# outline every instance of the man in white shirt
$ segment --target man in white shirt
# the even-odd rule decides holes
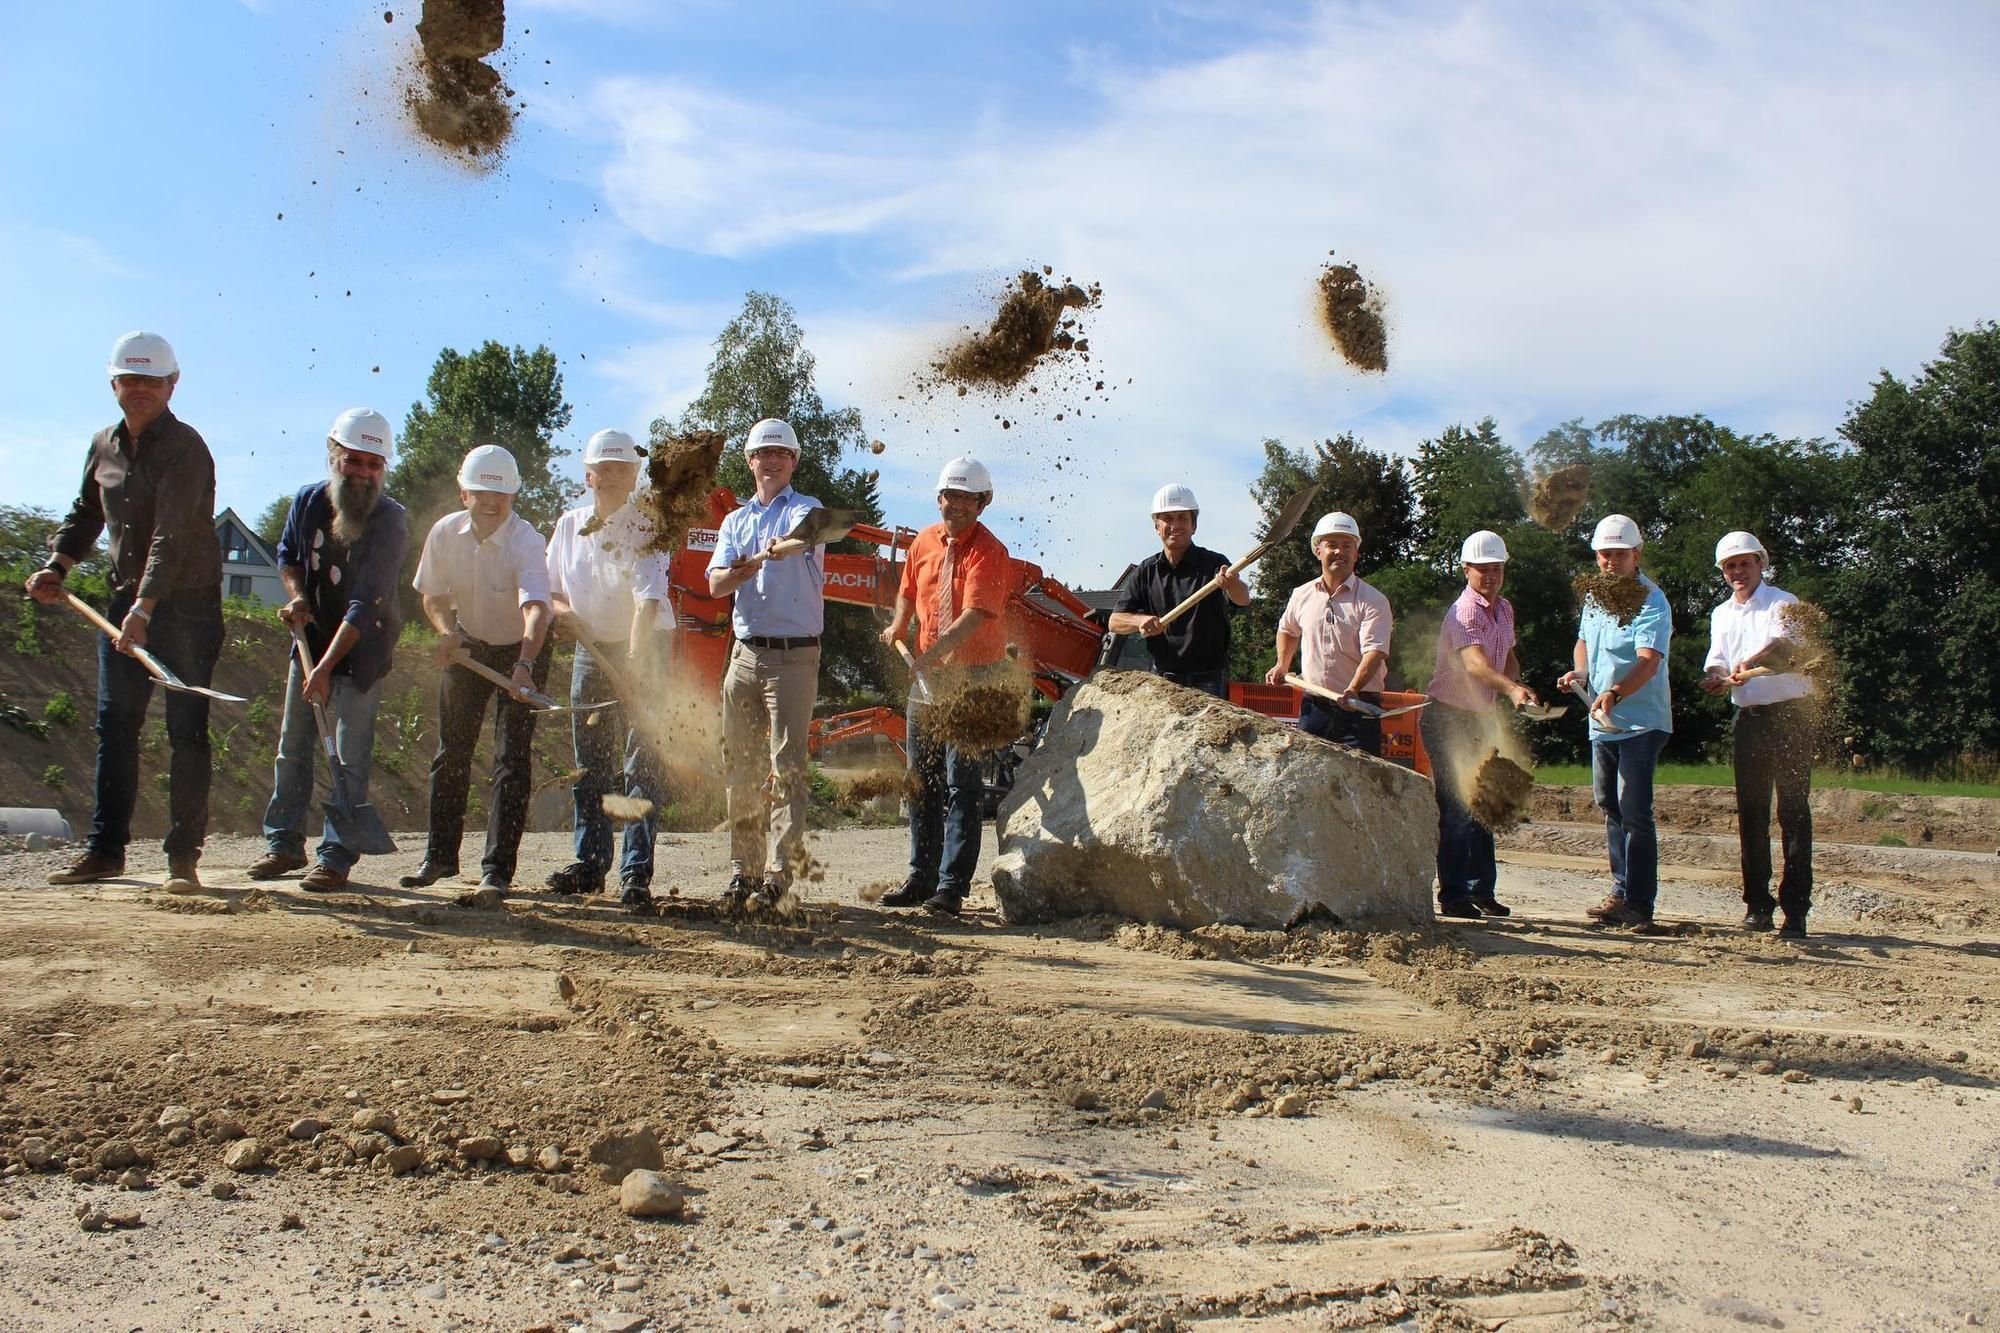
[[[423,866],[401,883],[416,888],[457,875],[472,756],[487,701],[496,688],[484,678],[449,662],[457,649],[512,680],[513,693],[496,700],[496,745],[492,772],[493,791],[482,870],[483,887],[510,888],[531,790],[533,717],[522,692],[544,687],[549,667],[552,611],[544,538],[511,510],[521,482],[514,458],[502,447],[482,444],[466,454],[457,477],[464,510],[440,518],[426,537],[414,580],[426,617],[440,636],[434,660],[444,671],[439,698],[440,744],[431,769],[429,838]]]
[[[1773,928],[1769,828],[1773,788],[1776,792],[1784,862],[1776,903],[1785,913],[1780,937],[1805,939],[1812,890],[1810,785],[1814,738],[1810,680],[1798,671],[1750,676],[1778,641],[1792,639],[1780,608],[1799,600],[1764,581],[1768,555],[1754,534],[1739,531],[1726,534],[1718,544],[1715,558],[1732,595],[1714,609],[1702,688],[1712,696],[1729,692],[1737,708],[1733,726],[1735,787],[1747,930],[1767,931]]]
[[[727,898],[730,907],[779,902],[803,864],[808,801],[807,740],[816,694],[824,611],[824,546],[814,546],[787,556],[776,545],[820,502],[790,487],[801,449],[791,425],[769,418],[751,427],[744,451],[755,483],[755,493],[723,520],[707,571],[710,596],[733,595],[732,626],[735,637],[723,683],[723,730],[732,872]]]
[[[1322,576],[1293,590],[1276,633],[1277,661],[1266,676],[1266,683],[1281,686],[1302,646],[1301,677],[1342,696],[1338,705],[1308,693],[1301,704],[1300,730],[1378,756],[1381,751],[1380,719],[1352,709],[1348,701],[1357,698],[1375,704],[1386,683],[1386,666],[1393,629],[1393,615],[1386,597],[1354,573],[1362,538],[1356,519],[1339,511],[1323,516],[1314,527],[1310,546],[1321,562]]]
[[[577,638],[569,699],[578,707],[616,698],[615,685],[595,654],[643,665],[659,650],[660,610],[668,595],[667,558],[647,550],[653,536],[650,524],[630,505],[644,452],[624,431],[601,430],[589,437],[584,451],[585,481],[592,501],[561,515],[548,546],[547,571],[557,621]],[[548,876],[547,885],[558,893],[576,895],[601,892],[612,863],[612,824],[602,805],[607,792],[642,800],[649,812],[626,823],[620,871],[623,906],[639,912],[649,908],[661,785],[654,757],[627,721],[626,709],[640,707],[643,701],[629,698],[614,708],[570,715],[577,780],[573,785],[575,861]]]

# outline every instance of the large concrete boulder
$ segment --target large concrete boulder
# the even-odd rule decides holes
[[[1222,923],[1276,929],[1324,911],[1346,925],[1399,927],[1430,920],[1437,836],[1436,808],[1430,782],[1412,771],[1300,733],[1294,728],[1147,674],[1110,671],[1076,687],[1053,713],[1042,745],[1022,764],[999,812],[999,856],[991,873],[1002,914],[1011,923],[1102,913],[1185,927]]]

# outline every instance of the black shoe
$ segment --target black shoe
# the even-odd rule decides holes
[[[620,899],[620,906],[630,912],[652,915],[655,905],[650,890],[646,887],[635,883],[629,883],[624,886]]]
[[[1804,916],[1795,917],[1787,915],[1777,932],[1779,939],[1802,940],[1808,938]]]
[[[937,892],[933,886],[926,886],[913,875],[900,887],[879,900],[881,906],[898,908],[923,906]]]
[[[1628,903],[1621,903],[1616,909],[1605,914],[1601,919],[1605,925],[1617,926],[1646,927],[1654,924],[1653,913],[1635,907]]]
[[[723,897],[722,903],[725,908],[732,911],[743,911],[757,893],[760,886],[758,881],[745,874],[740,873],[733,875]]]
[[[402,876],[399,881],[402,888],[417,888],[428,887],[441,880],[458,877],[460,871],[457,865],[447,865],[425,861],[414,874]]]
[[[511,890],[511,879],[502,877],[496,872],[488,871],[483,874],[479,886],[481,888],[497,890],[504,894]]]
[[[1474,903],[1484,915],[1503,918],[1511,916],[1511,909],[1495,897],[1475,898]]]
[[[1439,900],[1438,915],[1464,919],[1481,919],[1485,913],[1469,899]]]
[[[548,888],[559,895],[578,896],[602,893],[604,885],[604,875],[587,864],[579,861],[571,863],[550,874],[545,881]]]
[[[963,900],[962,896],[942,889],[922,903],[923,909],[934,915],[956,919],[961,915]]]
[[[1767,907],[1760,909],[1753,908],[1747,911],[1742,921],[1742,928],[1747,931],[1768,932],[1774,929],[1774,913],[1772,908]]]

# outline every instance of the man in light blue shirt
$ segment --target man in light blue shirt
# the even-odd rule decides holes
[[[1617,513],[1599,521],[1592,539],[1599,571],[1614,578],[1637,579],[1646,591],[1637,613],[1622,621],[1593,599],[1586,600],[1573,657],[1574,668],[1557,682],[1561,690],[1585,682],[1592,699],[1588,712],[1595,802],[1604,813],[1614,892],[1587,914],[1605,924],[1643,927],[1652,924],[1657,894],[1657,837],[1653,808],[1654,775],[1659,756],[1672,730],[1671,699],[1665,667],[1672,633],[1671,612],[1661,588],[1638,572],[1643,537],[1635,521]]]
[[[790,489],[800,450],[793,428],[783,420],[766,419],[752,427],[744,449],[757,488],[745,503],[724,518],[707,572],[711,597],[734,595],[732,622],[735,637],[723,683],[723,730],[732,872],[727,901],[733,908],[776,905],[806,862],[804,844],[808,798],[807,739],[816,693],[824,610],[824,546],[786,554],[778,545],[819,502]]]

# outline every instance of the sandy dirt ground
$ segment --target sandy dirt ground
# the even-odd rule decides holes
[[[77,890],[45,885],[57,853],[0,855],[0,1327],[156,1329],[737,1328],[1954,1328],[2000,1321],[2000,1028],[1993,855],[1826,848],[1814,939],[1800,946],[1742,933],[1728,871],[1700,834],[1671,839],[1659,934],[1589,929],[1581,910],[1604,892],[1601,851],[1585,826],[1537,825],[1511,840],[1504,877],[1515,917],[1402,935],[1163,930],[1093,920],[1040,931],[1002,928],[984,886],[959,924],[881,910],[865,899],[901,874],[901,829],[818,836],[826,878],[791,922],[729,921],[713,909],[725,876],[719,836],[663,836],[660,885],[681,891],[651,920],[522,891],[500,912],[454,906],[465,885],[388,889],[415,854],[364,863],[355,891],[319,897],[245,880],[253,840],[211,843],[203,897],[161,896],[158,852],[135,847],[130,880]],[[600,1135],[639,1122],[653,1130],[689,1202],[677,1221],[628,1219],[589,1157]],[[568,859],[566,838],[531,835],[521,885]]]

